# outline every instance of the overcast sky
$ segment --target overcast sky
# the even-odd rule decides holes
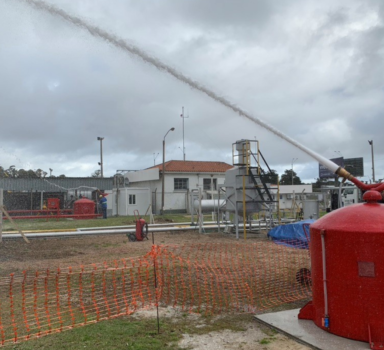
[[[376,180],[384,176],[384,1],[380,0],[290,0],[219,0],[150,1],[108,0],[46,0],[50,3],[138,47],[325,157],[364,157],[366,181],[372,178],[371,148],[367,141],[374,140]],[[119,169],[143,169],[162,162],[162,140],[168,129],[176,128],[166,136],[166,160],[182,160],[183,154],[182,105],[185,109],[185,139],[186,159],[232,162],[232,143],[239,139],[259,139],[260,148],[271,167],[281,173],[290,168],[295,157],[294,169],[305,182],[318,177],[318,164],[301,151],[267,131],[135,56],[116,47],[61,19],[35,9],[21,0],[0,0],[0,165],[6,168],[13,164],[15,168],[53,170],[53,175],[89,176],[100,167],[100,143],[96,137],[103,137],[104,176],[111,176]]]

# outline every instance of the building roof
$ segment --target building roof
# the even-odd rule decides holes
[[[190,161],[176,160],[172,160],[165,163],[165,171],[168,172],[194,173],[223,173],[228,170],[234,167],[233,166],[223,162],[207,161]],[[160,164],[147,169],[159,168],[160,171],[162,171],[163,166]]]
[[[82,190],[97,190],[95,189],[110,190],[113,188],[113,177],[105,178],[94,178],[90,177],[82,178],[75,178],[67,177],[63,178],[55,177],[47,177],[45,178],[0,178],[0,188],[12,191],[36,191],[59,192],[66,192],[69,190],[81,189]]]

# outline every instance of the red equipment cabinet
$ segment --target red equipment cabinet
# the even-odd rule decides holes
[[[334,334],[351,339],[369,342],[372,349],[382,349],[384,345],[384,325],[383,321],[384,303],[384,206],[376,202],[381,199],[380,193],[375,191],[369,191],[364,194],[364,199],[367,203],[354,205],[339,209],[321,218],[310,226],[310,244],[313,300],[300,310],[299,319],[312,319],[317,326]]]
[[[47,209],[50,210],[59,210],[60,206],[60,199],[58,198],[48,198],[47,203]]]
[[[86,198],[83,198],[76,201],[75,200],[74,207],[74,215],[79,215],[89,214],[91,215],[87,216],[78,217],[78,219],[92,219],[96,216],[94,215],[95,211],[95,202]]]

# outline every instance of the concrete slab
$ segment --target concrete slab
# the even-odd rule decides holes
[[[315,325],[313,321],[307,320],[298,320],[299,309],[290,310],[265,314],[255,316],[257,321],[282,333],[305,345],[317,350],[365,350],[370,349],[369,344],[340,337],[326,332]]]

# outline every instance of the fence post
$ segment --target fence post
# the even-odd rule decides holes
[[[199,187],[199,194],[198,192],[199,198],[198,196],[199,200],[199,233],[201,234],[203,230],[203,225],[202,208],[201,203],[202,197],[201,199],[202,195],[201,187]]]
[[[0,242],[2,242],[3,223],[3,193],[3,189],[0,189]]]

